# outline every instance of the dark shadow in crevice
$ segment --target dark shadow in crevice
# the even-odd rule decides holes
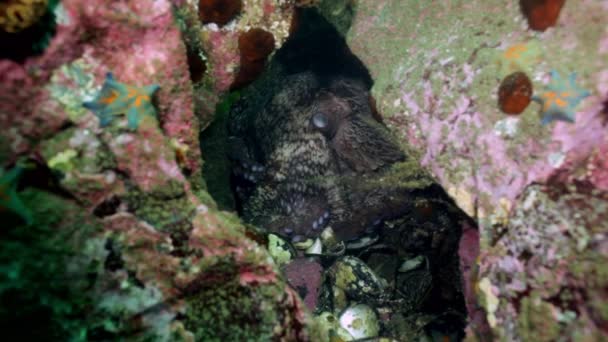
[[[302,8],[297,10],[297,28],[282,47],[275,55],[275,61],[281,64],[289,75],[304,72],[311,72],[327,78],[339,76],[362,80],[368,89],[372,87],[373,81],[366,67],[350,50],[344,39],[328,21],[315,10]]]

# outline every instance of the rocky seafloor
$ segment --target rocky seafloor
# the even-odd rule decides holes
[[[608,5],[604,0],[500,0],[466,1],[371,0],[115,0],[9,0],[0,2],[0,219],[3,235],[0,241],[0,308],[2,335],[17,340],[233,340],[336,341],[363,338],[490,341],[601,341],[608,337]],[[368,71],[377,116],[412,159],[389,182],[402,180],[400,172],[420,171],[419,182],[436,182],[463,215],[451,263],[461,272],[456,276],[433,273],[433,277],[454,278],[452,299],[461,295],[465,336],[425,325],[435,318],[419,313],[418,326],[378,326],[354,332],[339,314],[312,310],[310,296],[296,286],[320,274],[320,264],[295,256],[289,240],[239,218],[239,199],[231,187],[230,147],[222,139],[231,120],[230,107],[257,84],[272,77],[274,59],[297,30],[306,30],[306,14],[312,11],[325,19],[344,40],[350,52]],[[327,268],[334,280],[349,266],[368,273],[350,256]],[[430,261],[407,254],[401,271],[422,270]],[[373,308],[368,316],[390,323],[389,313]],[[351,302],[354,315],[370,312],[370,305]],[[314,50],[314,44],[307,46],[315,57],[334,54],[328,48]],[[424,280],[428,273],[416,272],[410,277]],[[251,179],[261,165],[249,165]],[[336,287],[348,290],[348,285],[335,280]],[[328,325],[332,314],[341,319]]]

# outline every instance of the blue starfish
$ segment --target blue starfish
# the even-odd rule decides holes
[[[84,107],[90,110],[99,118],[101,127],[108,126],[115,116],[123,114],[127,114],[128,128],[132,130],[136,130],[144,115],[156,116],[156,112],[150,97],[159,89],[159,85],[152,85],[141,87],[132,86],[116,81],[111,73],[107,73],[105,81],[99,93],[93,101],[83,103]]]
[[[575,108],[582,100],[590,95],[590,92],[576,85],[575,81],[576,77],[576,73],[571,73],[568,79],[563,79],[557,71],[553,70],[551,73],[551,82],[547,86],[548,90],[538,95],[534,95],[531,99],[541,104],[541,116],[542,114],[541,124],[545,125],[552,121],[558,120],[573,123],[575,120]]]
[[[33,220],[31,213],[18,196],[17,189],[17,182],[23,170],[19,165],[6,172],[0,167],[0,212],[9,210],[20,216],[28,225],[32,224]]]

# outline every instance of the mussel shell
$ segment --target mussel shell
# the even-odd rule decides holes
[[[346,250],[345,244],[343,242],[339,242],[330,249],[324,249],[323,253],[319,256],[322,263],[325,267],[330,267],[336,260],[344,255]]]
[[[368,298],[377,296],[384,290],[384,285],[380,278],[378,278],[371,268],[358,258],[351,256],[344,256],[333,264],[328,273],[330,278],[335,286],[343,290],[351,300],[362,301]]]
[[[418,256],[404,260],[404,261],[400,266],[398,270],[398,272],[400,272],[404,273],[418,268],[423,265],[423,263],[427,262],[426,257],[422,255],[418,255]]]
[[[376,242],[377,242],[379,238],[379,234],[374,234],[372,235],[366,235],[359,238],[355,240],[347,241],[346,246],[347,250],[360,250],[370,246]]]

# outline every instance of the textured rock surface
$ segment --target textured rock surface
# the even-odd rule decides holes
[[[257,55],[256,51],[243,51],[243,43],[239,44],[239,38],[254,29],[273,36],[274,49],[280,47],[288,37],[291,25],[294,7],[293,1],[287,0],[242,0],[242,8],[238,15],[224,25],[211,22],[203,25],[199,19],[199,1],[195,0],[175,1],[177,8],[177,16],[184,33],[186,43],[188,47],[190,65],[203,64],[202,70],[197,70],[204,75],[193,75],[195,94],[194,98],[197,112],[200,117],[202,127],[206,127],[213,119],[216,105],[219,101],[220,97],[233,87],[236,80],[239,86],[245,85],[237,79],[244,63],[248,65],[247,55]],[[263,50],[268,50],[268,45],[259,43],[259,36],[253,35],[249,46],[259,47]],[[258,62],[263,64],[264,58],[257,56]]]
[[[28,58],[21,63],[0,59],[0,130],[2,175],[16,164],[26,169],[16,195],[32,211],[33,223],[4,228],[7,239],[3,241],[0,295],[3,303],[2,316],[31,320],[48,317],[48,331],[14,332],[25,339],[76,339],[207,340],[217,338],[228,340],[298,340],[306,337],[304,307],[295,293],[286,286],[265,250],[245,235],[245,229],[237,218],[220,211],[206,191],[201,173],[202,161],[199,143],[199,118],[195,115],[194,92],[188,71],[187,49],[173,14],[175,9],[168,0],[149,1],[127,0],[113,2],[64,0],[57,9],[57,32],[42,56]],[[152,100],[157,116],[146,115],[136,129],[128,129],[125,115],[119,115],[106,127],[100,127],[98,118],[81,104],[95,98],[108,71],[119,81],[132,86],[160,85]],[[257,8],[245,1],[248,11]],[[214,73],[212,77],[222,82],[222,76]]]
[[[381,0],[371,1],[341,2],[343,8],[353,8],[352,26],[345,35],[352,50],[367,66],[375,82],[372,92],[386,121],[406,143],[420,151],[423,163],[464,210],[480,224],[481,254],[471,274],[479,267],[479,277],[470,279],[469,287],[477,291],[493,334],[507,340],[549,340],[562,334],[568,339],[607,333],[606,299],[606,220],[600,218],[606,207],[606,126],[608,91],[608,32],[602,23],[608,22],[608,6],[604,0],[566,1],[555,26],[541,33],[530,30],[517,1],[464,1],[434,2]],[[518,117],[502,114],[497,103],[497,89],[504,76],[518,70],[526,72],[532,81],[536,94],[543,93],[551,80],[550,73],[554,69],[562,75],[577,73],[577,84],[591,93],[576,108],[575,123],[553,122],[541,127],[538,104],[533,103]],[[485,335],[478,315],[473,315],[472,328]],[[330,21],[339,22],[339,11],[324,11]],[[461,243],[462,256],[472,247]],[[584,281],[580,278],[582,268],[587,275]]]

